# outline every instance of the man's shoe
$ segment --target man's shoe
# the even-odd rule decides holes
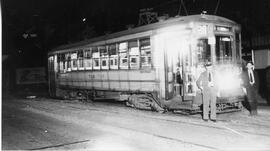
[[[218,121],[214,120],[216,119],[210,121],[216,122]]]
[[[208,119],[203,119],[203,121],[208,122]]]

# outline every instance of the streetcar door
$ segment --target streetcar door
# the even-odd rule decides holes
[[[56,64],[55,66],[56,60],[56,55],[52,56],[49,56],[48,61],[48,82],[49,92],[50,96],[55,97],[56,95]]]
[[[166,56],[165,57],[165,85],[166,99],[170,99],[173,98],[174,94],[174,80],[175,76],[173,72],[173,64],[171,59],[167,57],[169,56],[168,55]]]
[[[185,45],[182,46],[181,49],[180,65],[182,74],[181,97],[182,95],[184,101],[185,100],[193,100],[196,95],[196,67],[197,69],[196,62],[196,56],[194,56],[198,53],[194,51],[191,51],[195,48],[194,44],[189,42],[190,41],[185,41]]]
[[[180,41],[178,40],[183,41],[179,35],[180,34],[175,34],[169,33],[171,34],[166,37],[165,50],[164,60],[165,64],[164,63],[165,71],[165,93],[166,99],[170,99],[176,96],[176,95],[180,95],[180,92],[177,91],[181,89],[177,89],[176,91],[176,86],[180,86],[182,79],[181,81],[182,74],[182,70],[180,66],[180,52],[182,48],[182,45]]]

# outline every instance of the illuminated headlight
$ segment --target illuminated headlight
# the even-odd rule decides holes
[[[225,73],[227,74],[222,74],[218,75],[217,82],[218,86],[220,90],[230,90],[234,89],[239,88],[241,83],[241,79],[236,76],[234,75],[236,74],[229,73]]]

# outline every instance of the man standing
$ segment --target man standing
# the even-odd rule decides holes
[[[246,66],[246,69],[244,69],[243,74],[243,83],[244,87],[246,90],[247,101],[249,102],[250,111],[250,115],[257,115],[257,108],[256,91],[256,86],[255,82],[254,71],[253,72],[254,67],[252,63],[250,62],[248,62]]]
[[[210,106],[210,119],[215,122],[216,122],[216,91],[214,85],[214,81],[212,68],[212,64],[208,62],[205,66],[206,70],[207,71],[202,72],[198,79],[196,83],[199,89],[201,89],[203,97],[203,120],[208,121],[209,117],[209,104]]]

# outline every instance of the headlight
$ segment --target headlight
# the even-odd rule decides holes
[[[240,77],[239,79],[235,74],[231,73],[222,73],[224,74],[219,74],[217,78],[217,83],[220,90],[233,90],[231,89],[239,88],[241,83]]]

